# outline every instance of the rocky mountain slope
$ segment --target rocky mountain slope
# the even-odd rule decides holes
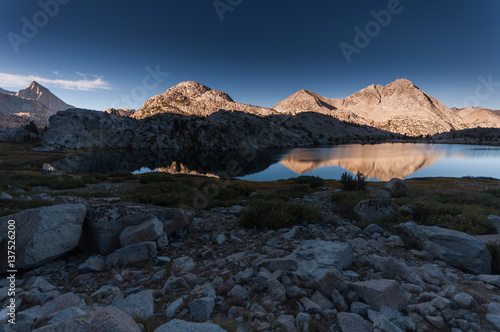
[[[170,88],[163,94],[152,97],[133,115],[134,118],[141,119],[157,114],[164,113],[174,113],[188,115],[207,116],[220,110],[221,109],[233,111],[241,111],[247,113],[259,115],[268,115],[277,113],[270,109],[238,103],[233,101],[230,96],[223,92],[211,89],[199,83],[191,81],[179,83],[179,84]]]
[[[385,86],[377,85],[372,85],[344,99],[331,99],[303,89],[277,104],[271,109],[236,103],[224,92],[213,90],[201,84],[191,81],[181,83],[168,89],[164,94],[153,97],[146,102],[141,109],[132,116],[137,119],[142,119],[160,113],[174,113],[188,115],[207,116],[221,109],[232,111],[240,111],[261,116],[267,116],[280,114],[293,115],[304,113],[309,114],[302,118],[309,122],[314,121],[311,117],[316,113],[346,122],[377,128],[399,134],[411,136],[425,136],[453,130],[460,130],[474,126],[479,122],[468,118],[464,121],[458,112],[452,111],[440,102],[417,87],[407,79],[399,79]],[[490,113],[492,120],[496,114]],[[324,125],[322,131],[326,130]]]
[[[46,88],[40,85],[36,82],[32,82],[28,87],[15,93],[1,89],[0,94],[0,127],[8,128],[24,126],[32,121],[39,127],[45,127],[48,123],[49,117],[58,111],[65,110],[72,107],[64,102],[52,93]]]
[[[16,93],[11,91],[10,91],[0,88],[0,94],[5,94],[12,95]]]
[[[327,116],[313,113],[301,114],[296,117],[285,115],[278,115],[270,117],[262,117],[244,112],[233,112],[221,110],[208,116],[189,116],[173,113],[165,113],[147,117],[142,120],[96,111],[74,109],[60,112],[50,118],[48,129],[44,134],[42,140],[47,149],[63,147],[74,149],[103,148],[163,149],[172,148],[183,148],[194,149],[199,148],[222,149],[258,149],[276,147],[290,147],[302,145],[325,144],[350,140],[368,140],[376,138],[387,139],[396,135],[381,130],[345,123]]]
[[[421,90],[408,80],[404,79],[399,79],[385,86],[377,85],[372,85],[344,99],[329,99],[318,94],[302,90],[274,106],[279,113],[294,114],[310,110],[316,112],[329,115],[342,120],[364,125],[368,125],[395,133],[404,134],[411,136],[428,135],[467,128],[461,118],[436,99]]]
[[[42,103],[37,101],[23,98],[12,95],[2,94],[0,92],[0,127],[8,128],[24,126],[33,120],[39,127],[45,127],[48,123],[48,118],[56,112],[47,107]]]
[[[460,116],[467,126],[469,128],[476,128],[480,127],[485,128],[500,128],[500,111],[491,110],[478,107],[468,107],[461,109],[451,109],[459,116]]]
[[[72,106],[67,104],[59,98],[53,94],[50,90],[33,81],[28,87],[24,89],[17,92],[14,96],[21,97],[27,99],[39,101],[47,107],[51,109],[56,112],[65,110],[71,108],[75,108]]]

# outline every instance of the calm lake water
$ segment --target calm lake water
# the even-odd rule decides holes
[[[359,171],[366,175],[369,180],[387,181],[395,177],[403,178],[422,177],[460,177],[467,176],[500,178],[500,147],[471,145],[394,143],[354,144],[323,147],[284,149],[273,149],[257,151],[220,151],[206,150],[199,152],[180,150],[171,150],[158,152],[142,151],[104,151],[92,152],[82,156],[73,156],[58,161],[53,164],[57,169],[70,173],[106,173],[123,170],[139,173],[154,171],[188,174],[200,174],[225,178],[229,176],[254,181],[268,181],[291,178],[303,175],[319,176],[325,179],[339,179],[344,170],[354,174]]]

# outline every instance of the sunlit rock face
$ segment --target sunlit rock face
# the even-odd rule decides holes
[[[387,181],[393,178],[403,178],[412,174],[419,170],[432,164],[445,157],[447,153],[434,146],[418,144],[413,145],[401,143],[386,143],[375,145],[350,145],[340,146],[334,149],[327,148],[323,149],[294,149],[284,156],[280,163],[296,173],[301,174],[313,171],[322,167],[333,166],[339,166],[355,174],[359,171],[369,178],[375,178],[382,181]]]
[[[187,115],[208,116],[222,109],[233,111],[239,111],[259,115],[271,115],[277,113],[271,109],[234,102],[230,96],[221,91],[213,90],[202,84],[192,81],[186,81],[170,88],[162,94],[152,97],[136,112],[131,116],[137,119],[143,119],[156,114],[169,113],[173,113]]]
[[[406,79],[399,79],[385,86],[377,85],[371,85],[344,99],[331,99],[312,92],[302,90],[274,106],[274,109],[283,114],[295,114],[308,111],[320,113],[334,117],[338,119],[362,125],[366,125],[400,134],[405,134],[411,136],[428,135],[467,128],[460,116],[448,108],[438,100],[429,95],[417,87],[410,81]]]
[[[455,113],[461,117],[466,124],[468,128],[475,128],[479,127],[486,128],[500,128],[500,111],[496,110],[492,110],[486,109],[479,107],[468,107],[461,109],[452,109]]]
[[[24,98],[25,99],[35,100],[42,103],[47,107],[55,112],[62,111],[73,107],[63,101],[52,93],[46,88],[34,81],[25,89],[21,90],[17,92],[15,96]]]
[[[36,82],[32,82],[28,87],[16,93],[0,89],[0,127],[18,127],[23,126],[32,121],[39,127],[45,127],[48,123],[49,117],[55,114],[59,111],[65,110],[72,107],[57,97],[46,88]]]

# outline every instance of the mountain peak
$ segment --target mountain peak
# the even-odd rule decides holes
[[[413,88],[417,88],[412,81],[409,80],[405,78],[400,78],[402,79],[398,79],[388,84],[386,87],[398,87]]]
[[[194,81],[186,81],[178,84],[172,87],[165,91],[164,95],[181,96],[192,99],[196,98],[200,96],[204,93],[211,90],[211,89],[204,85]]]
[[[28,88],[38,87],[42,87],[41,86],[38,82],[34,81],[32,81],[28,86]]]
[[[56,96],[48,89],[37,82],[33,80],[26,88],[17,92],[15,96],[38,101],[42,103],[47,107],[55,112],[65,110],[69,108],[73,108],[73,106],[67,104]]]

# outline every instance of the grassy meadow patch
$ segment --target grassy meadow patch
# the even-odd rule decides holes
[[[481,179],[467,183],[462,179],[449,179],[446,183],[452,182],[456,185],[452,191],[449,186],[445,191],[437,190],[439,182],[430,179],[420,180],[413,179],[407,182],[419,183],[420,187],[409,184],[410,190],[405,194],[385,200],[399,210],[399,214],[386,220],[378,221],[379,225],[386,228],[401,222],[414,221],[418,224],[430,226],[438,226],[456,230],[475,235],[496,233],[496,230],[487,217],[491,214],[500,215],[500,189],[495,189],[479,190]],[[369,194],[359,191],[334,193],[331,198],[335,203],[336,212],[349,219],[354,220],[358,218],[354,213],[353,209],[360,201],[370,198]],[[411,213],[406,209],[402,209],[403,206],[410,207]]]
[[[195,210],[209,209],[216,206],[230,206],[235,204],[248,197],[254,190],[251,188],[246,188],[238,184],[211,178],[175,176],[165,173],[147,173],[139,177],[140,185],[133,189],[122,195],[123,200],[162,206],[177,207]]]

